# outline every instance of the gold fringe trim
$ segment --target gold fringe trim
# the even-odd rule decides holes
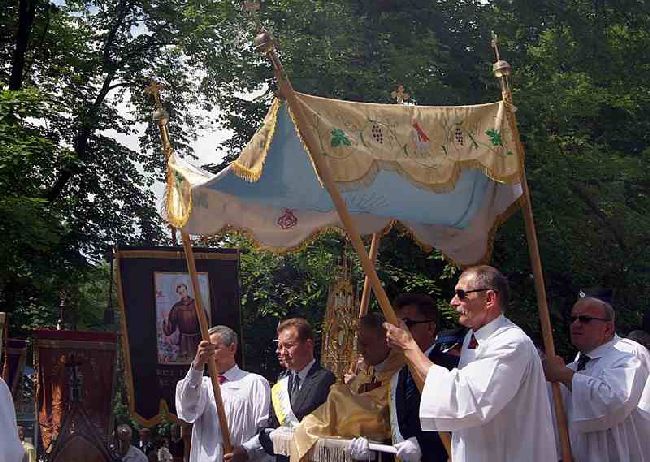
[[[239,177],[248,182],[257,182],[260,178],[262,174],[267,155],[274,137],[277,124],[277,120],[278,112],[281,106],[281,101],[275,97],[265,119],[263,127],[269,126],[269,130],[266,136],[265,143],[260,155],[261,159],[257,162],[253,168],[248,167],[241,163],[238,158],[230,164],[234,173]]]
[[[335,232],[347,238],[346,230],[341,226],[330,225],[315,230],[297,244],[289,247],[276,247],[265,244],[258,240],[253,230],[232,225],[224,225],[221,229],[214,233],[202,236],[219,239],[228,234],[233,234],[243,236],[251,242],[255,250],[267,251],[277,255],[283,255],[289,253],[302,251],[323,235],[327,233]],[[498,228],[504,223],[522,206],[524,198],[520,196],[503,212],[497,215],[487,234],[486,241],[486,250],[482,256],[472,263],[459,263],[453,258],[444,253],[440,252],[444,259],[458,268],[464,268],[488,263],[490,261]],[[408,226],[398,220],[392,219],[386,226],[376,233],[383,238],[393,229],[397,231],[408,235],[424,253],[429,253],[436,248],[420,240]]]
[[[480,171],[487,177],[495,182],[505,184],[513,184],[519,182],[521,178],[521,170],[508,175],[499,175],[493,170],[477,159],[468,159],[455,161],[448,179],[441,183],[430,184],[415,180],[405,169],[400,166],[399,161],[393,161],[374,159],[367,170],[357,178],[345,181],[334,180],[341,191],[347,191],[369,186],[375,179],[381,170],[390,170],[397,173],[411,183],[422,189],[438,193],[443,193],[453,191],[461,174],[466,170],[474,169]],[[295,132],[304,150],[307,154],[319,183],[323,185],[313,160],[313,154],[308,148],[298,127],[294,113],[285,102],[287,111],[292,121]],[[247,169],[239,164],[235,165],[236,161],[232,164],[235,169],[241,168],[243,170],[236,170],[237,175],[248,181],[257,181],[261,175],[262,171],[256,172]],[[520,143],[511,128],[512,134],[516,144]],[[263,154],[265,163],[268,147]],[[520,166],[524,165],[518,152]],[[273,117],[277,118],[277,113],[280,103]],[[304,103],[298,98],[300,105]],[[519,146],[516,146],[516,151],[519,151]],[[510,107],[503,101],[507,108]],[[327,157],[326,153],[321,155]],[[422,168],[433,168],[426,166]],[[250,180],[247,178],[255,178]]]

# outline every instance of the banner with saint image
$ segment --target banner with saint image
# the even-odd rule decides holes
[[[138,247],[122,247],[115,253],[121,318],[122,344],[124,359],[125,379],[131,416],[142,425],[154,425],[164,418],[175,420],[175,405],[174,400],[176,383],[185,375],[195,355],[201,336],[198,318],[196,312],[196,297],[186,265],[185,255],[181,248],[167,247],[144,248]],[[209,325],[224,324],[240,333],[239,253],[234,249],[196,249],[194,253],[197,269],[202,303]]]

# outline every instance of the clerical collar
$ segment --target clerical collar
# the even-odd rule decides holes
[[[297,371],[300,380],[300,384],[302,384],[308,373],[311,368],[315,362],[315,358],[314,358],[302,369],[299,371]],[[291,374],[295,374],[297,372],[295,371],[291,371]]]
[[[470,329],[465,337],[471,338],[473,334],[475,338],[479,345],[486,340],[499,328],[506,322],[506,318],[501,314],[496,318],[475,331]]]

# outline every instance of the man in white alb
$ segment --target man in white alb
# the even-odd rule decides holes
[[[480,266],[465,270],[459,278],[451,304],[459,315],[459,322],[469,329],[463,344],[458,368],[451,370],[431,362],[418,347],[403,323],[398,327],[388,324],[387,337],[390,344],[403,350],[406,357],[413,365],[415,378],[425,383],[421,398],[420,415],[422,431],[452,431],[452,461],[457,462],[547,462],[555,459],[556,453],[551,412],[541,361],[534,345],[525,333],[502,314],[508,304],[508,280],[494,267]]]
[[[615,314],[610,304],[596,298],[587,297],[579,300],[572,308],[570,330],[571,342],[579,351],[577,359],[566,367],[559,356],[546,358],[544,366],[548,381],[560,382],[567,411],[569,430],[575,462],[650,462],[650,404],[641,400],[648,377],[647,367],[628,350],[629,345],[621,344],[621,339],[615,335]]]
[[[191,443],[190,462],[222,462],[224,457],[216,406],[210,379],[203,376],[204,367],[208,361],[215,361],[221,386],[221,393],[233,446],[239,447],[256,436],[257,429],[267,425],[270,400],[270,388],[267,380],[261,376],[241,370],[234,361],[238,343],[236,332],[225,326],[215,326],[209,330],[210,342],[201,341],[194,360],[186,376],[177,384],[176,395],[176,408],[179,418],[193,424]],[[237,453],[234,460],[263,460],[266,456],[262,449]]]

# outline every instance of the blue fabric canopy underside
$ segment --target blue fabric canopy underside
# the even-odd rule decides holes
[[[438,193],[419,187],[395,171],[385,170],[379,171],[371,184],[352,189],[348,186],[341,192],[352,214],[365,213],[405,221],[448,226],[460,229],[467,227],[486,199],[486,191],[492,180],[476,169],[467,169],[462,172],[452,192]],[[241,200],[275,207],[322,212],[332,211],[334,206],[326,190],[321,186],[284,105],[279,111],[276,129],[260,179],[255,182],[249,182],[240,178],[230,169],[207,183],[204,187],[235,196]]]

